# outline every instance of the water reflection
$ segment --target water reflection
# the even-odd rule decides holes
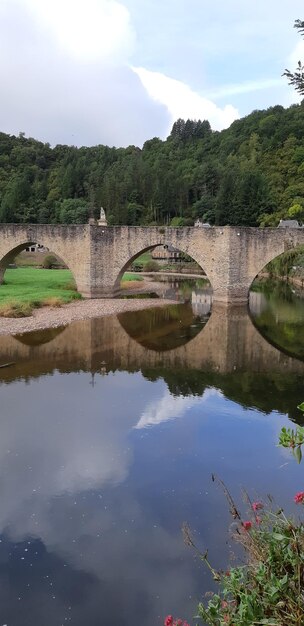
[[[265,338],[280,349],[297,358],[304,360],[304,294],[303,290],[297,289],[288,283],[280,281],[267,280],[267,281],[256,283],[252,286],[254,290],[250,295],[251,300],[250,305],[250,311],[256,326]]]
[[[189,303],[73,324],[57,332],[0,338],[0,363],[15,361],[14,367],[0,369],[1,397],[0,448],[1,501],[0,514],[0,623],[16,626],[76,624],[131,626],[139,620],[149,626],[162,625],[164,614],[173,613],[191,619],[198,601],[213,583],[183,544],[180,528],[185,519],[191,524],[203,549],[208,548],[213,562],[225,568],[229,557],[226,530],[229,520],[225,502],[211,484],[212,471],[223,477],[236,496],[242,484],[253,494],[271,492],[286,508],[299,480],[298,469],[285,451],[275,447],[280,426],[289,423],[286,415],[298,421],[297,405],[303,398],[303,363],[283,353],[262,337],[243,308],[229,309],[214,306],[211,314],[193,311]],[[264,316],[267,298],[264,292],[251,298],[252,311]],[[204,294],[198,294],[199,305],[203,304]]]
[[[165,299],[170,299],[186,303],[191,303],[193,314],[202,318],[208,318],[210,314],[212,305],[212,289],[209,281],[204,278],[200,278],[194,279],[178,277],[171,277],[168,275],[155,275],[154,280],[158,285],[158,295],[161,295]],[[160,290],[159,288],[160,283],[164,287]]]
[[[186,344],[200,332],[208,320],[211,306],[211,301],[207,314],[200,315],[194,310],[190,303],[181,304],[162,308],[148,309],[140,315],[131,313],[131,315],[125,314],[118,315],[118,320],[128,335],[141,345],[151,350],[162,352],[169,350],[173,350],[178,347]]]
[[[206,323],[202,317],[197,320],[187,304],[152,309],[135,313],[128,312],[115,317],[109,317],[71,324],[47,342],[37,345],[36,332],[25,335],[26,341],[20,342],[20,337],[0,337],[0,363],[15,362],[14,366],[0,370],[0,381],[11,383],[18,379],[29,381],[44,374],[76,372],[87,372],[94,376],[102,376],[119,371],[126,372],[141,372],[150,382],[162,379],[173,396],[201,396],[210,386],[219,389],[227,396],[245,407],[255,407],[267,413],[274,409],[287,413],[293,419],[302,419],[295,406],[302,401],[303,390],[299,383],[304,373],[304,363],[287,355],[264,339],[252,322],[245,307],[228,308],[214,307],[211,316]],[[286,384],[293,390],[286,394]]]

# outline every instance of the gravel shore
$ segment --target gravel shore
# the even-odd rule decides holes
[[[173,304],[172,300],[160,300],[149,298],[145,299],[99,299],[76,301],[58,308],[46,307],[34,310],[32,317],[13,319],[15,318],[0,318],[0,335],[4,335],[19,334],[42,329],[53,328],[66,325],[72,322],[116,314],[128,311],[137,311],[150,308]]]

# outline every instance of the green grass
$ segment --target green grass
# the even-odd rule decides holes
[[[137,264],[143,264],[143,265],[150,261],[151,261],[152,257],[151,251],[150,251],[143,253],[143,254],[135,259],[134,263]]]
[[[123,283],[124,282],[129,281],[142,281],[144,280],[142,276],[128,272],[125,272],[122,278]]]
[[[50,270],[31,268],[18,268],[16,269],[9,269],[5,272],[4,279],[4,284],[0,285],[0,307],[12,302],[17,303],[28,303],[33,306],[39,306],[49,299],[59,299],[62,303],[66,303],[81,297],[76,290],[76,288],[72,273],[68,270]]]

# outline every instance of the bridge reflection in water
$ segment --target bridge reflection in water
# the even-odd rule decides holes
[[[73,323],[68,327],[30,333],[20,336],[0,336],[0,364],[15,362],[12,367],[0,369],[0,381],[9,382],[17,379],[35,377],[58,370],[63,372],[86,371],[94,373],[118,370],[134,371],[159,369],[210,372],[225,374],[233,372],[304,374],[304,363],[285,354],[265,340],[253,324],[245,308],[214,306],[208,320],[208,295],[204,294],[202,301],[196,300],[193,313],[191,304],[172,305],[168,307],[148,309],[142,312],[130,313]],[[253,294],[255,307],[263,306],[262,294]],[[205,315],[203,319],[194,315],[198,310]]]

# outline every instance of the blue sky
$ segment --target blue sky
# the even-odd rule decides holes
[[[166,137],[173,122],[178,117],[208,119],[215,130],[227,127],[233,120],[258,108],[266,108],[277,103],[288,106],[299,98],[281,75],[285,67],[294,68],[299,57],[304,59],[304,42],[293,27],[295,19],[304,17],[301,0],[279,3],[273,0],[249,2],[245,0],[108,0],[0,0],[0,77],[1,83],[0,130],[16,134],[20,131],[52,144],[65,143],[92,145],[102,143],[119,146],[140,145],[153,136]]]

